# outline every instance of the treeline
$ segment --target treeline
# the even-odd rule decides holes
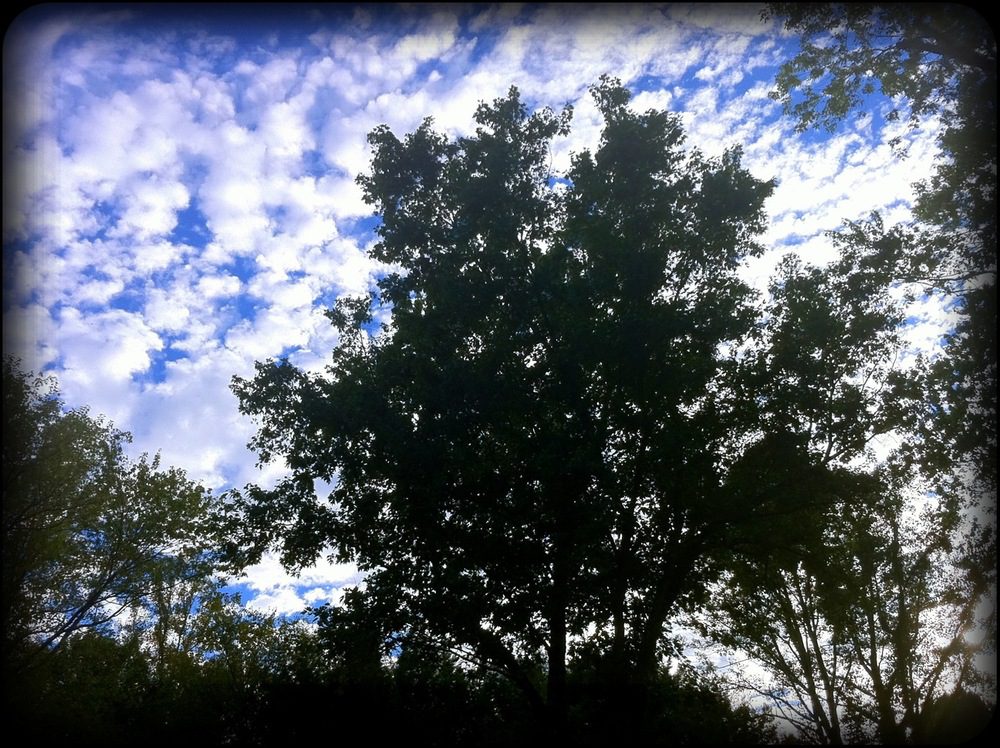
[[[4,715],[8,730],[43,744],[104,745],[128,744],[275,745],[306,739],[384,740],[416,745],[515,745],[540,739],[546,730],[510,678],[463,653],[385,631],[378,621],[358,615],[357,592],[349,593],[344,606],[316,608],[300,620],[281,620],[248,610],[221,590],[220,532],[227,526],[224,503],[174,469],[160,469],[158,459],[131,461],[122,452],[128,436],[83,410],[65,411],[51,381],[33,378],[8,359],[4,360],[4,566]],[[812,529],[817,536],[838,529],[827,544],[818,541],[816,554],[746,566],[734,564],[693,623],[715,639],[749,652],[787,686],[779,691],[727,673],[696,669],[685,657],[658,669],[650,689],[618,691],[598,645],[581,643],[567,669],[568,717],[559,734],[565,745],[613,745],[624,732],[646,745],[741,744],[857,737],[890,727],[865,711],[867,688],[890,689],[873,695],[889,700],[898,673],[953,675],[958,661],[958,686],[945,695],[935,682],[905,683],[923,702],[918,721],[911,721],[911,742],[947,743],[979,732],[990,716],[990,707],[963,684],[981,691],[971,663],[978,646],[962,637],[984,590],[949,562],[931,524],[920,537],[900,538],[902,516],[891,494],[862,504],[869,515],[844,515]],[[954,641],[893,650],[892,634],[941,609],[951,614],[939,632],[956,628]],[[733,687],[769,696],[758,705],[781,705],[800,732],[779,731],[770,711],[732,703]],[[639,697],[649,701],[641,734],[618,723],[623,707]],[[854,733],[828,734],[845,702]],[[867,651],[877,651],[890,663],[865,671]],[[545,682],[545,665],[541,661],[527,673],[536,684]],[[674,637],[675,656],[691,642]],[[905,647],[919,640],[897,638]]]

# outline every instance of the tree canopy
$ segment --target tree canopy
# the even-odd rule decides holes
[[[773,3],[765,11],[802,39],[800,52],[782,65],[773,94],[802,131],[815,126],[831,129],[871,108],[872,99],[888,109],[888,119],[906,118],[911,128],[936,122],[939,154],[932,177],[915,185],[916,197],[912,222],[886,227],[880,216],[846,226],[849,239],[869,255],[869,263],[883,266],[898,280],[915,284],[925,293],[943,293],[953,300],[959,323],[949,333],[944,357],[928,369],[927,398],[936,415],[919,431],[920,450],[932,473],[964,477],[965,489],[988,499],[996,493],[996,174],[996,40],[989,22],[969,6],[938,4],[811,4]]]
[[[568,708],[567,665],[588,657],[611,688],[611,722],[641,726],[651,688],[671,647],[670,624],[679,609],[700,603],[727,550],[738,546],[764,555],[808,541],[794,517],[805,507],[825,506],[855,494],[860,476],[849,466],[875,435],[893,428],[896,415],[884,403],[905,378],[891,371],[899,313],[885,292],[890,276],[865,268],[856,252],[823,271],[789,259],[765,299],[739,280],[742,259],[762,253],[763,204],[772,187],[744,170],[736,147],[713,159],[686,145],[679,118],[664,112],[633,112],[627,90],[605,78],[591,90],[605,125],[597,150],[577,153],[567,174],[550,173],[549,142],[568,131],[571,112],[529,111],[517,91],[477,109],[475,134],[453,141],[434,131],[431,119],[401,141],[384,126],[371,132],[372,167],[358,180],[381,222],[372,256],[394,267],[369,297],[342,301],[329,314],[341,341],[324,371],[303,372],[285,360],[259,363],[254,379],[233,379],[242,409],[261,425],[252,444],[263,461],[283,457],[291,474],[271,490],[250,486],[236,506],[245,530],[239,550],[250,558],[275,545],[289,564],[308,563],[327,546],[368,573],[364,587],[346,605],[379,632],[386,646],[446,648],[507,676],[550,727],[564,725]],[[334,481],[330,496],[316,496],[317,481]]]

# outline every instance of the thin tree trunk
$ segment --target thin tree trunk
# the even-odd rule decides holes
[[[547,730],[558,739],[565,734],[568,708],[567,691],[567,671],[566,666],[567,640],[565,598],[564,592],[556,590],[554,594],[553,609],[549,619],[550,634],[548,650],[547,706],[548,720]],[[557,585],[563,580],[557,580]]]

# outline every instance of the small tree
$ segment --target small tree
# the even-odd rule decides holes
[[[926,294],[943,294],[958,320],[945,339],[944,354],[925,368],[924,394],[912,427],[916,431],[911,450],[941,494],[964,494],[970,502],[992,504],[997,490],[996,185],[997,176],[996,41],[991,24],[973,8],[946,4],[813,4],[771,3],[765,15],[777,18],[801,38],[801,51],[781,67],[773,94],[802,131],[816,126],[832,130],[856,112],[886,105],[891,120],[906,118],[913,129],[929,118],[937,118],[939,154],[931,177],[915,184],[914,221],[887,227],[879,215],[846,226],[840,241],[867,253],[866,263]]]
[[[131,462],[122,451],[130,436],[93,417],[84,409],[64,412],[53,382],[24,375],[14,360],[4,359],[3,524],[3,637],[5,673],[14,674],[39,654],[60,647],[66,639],[82,629],[101,629],[158,590],[211,572],[213,496],[176,469],[160,470],[158,457]]]
[[[973,554],[983,549],[966,539],[954,513],[914,489],[914,480],[898,467],[871,481],[854,500],[823,509],[813,519],[819,541],[799,552],[777,554],[763,563],[759,557],[745,557],[736,562],[701,621],[710,637],[751,656],[770,673],[770,683],[747,677],[731,677],[733,684],[763,694],[801,738],[823,744],[875,740],[892,745],[920,738],[927,722],[924,714],[933,703],[950,693],[968,688],[981,689],[989,675],[981,672],[975,660],[989,642],[976,640],[977,610],[988,598],[996,574]]]

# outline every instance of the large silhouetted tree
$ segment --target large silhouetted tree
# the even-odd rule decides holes
[[[765,224],[762,206],[772,187],[742,169],[738,148],[711,159],[686,146],[678,117],[657,111],[633,112],[626,89],[605,79],[592,90],[605,125],[597,150],[577,153],[565,175],[550,173],[550,140],[569,131],[569,112],[528,111],[517,92],[477,109],[475,134],[452,141],[434,131],[429,120],[402,141],[382,126],[371,133],[372,169],[358,180],[382,221],[372,256],[394,267],[369,298],[343,300],[329,315],[341,334],[331,362],[322,373],[305,373],[284,360],[259,363],[254,378],[233,380],[243,410],[261,426],[252,444],[263,462],[282,457],[291,474],[271,490],[250,486],[236,505],[244,561],[276,545],[289,565],[309,563],[328,544],[367,573],[366,584],[332,618],[354,622],[387,645],[447,649],[508,677],[552,730],[567,720],[567,667],[587,649],[591,671],[608,684],[607,715],[620,729],[640,731],[670,641],[668,624],[681,606],[697,604],[717,569],[717,551],[736,545],[761,552],[811,541],[791,518],[804,506],[826,505],[850,493],[858,479],[844,466],[893,420],[882,407],[898,316],[884,295],[884,278],[844,260],[841,277],[788,262],[766,301],[737,277],[741,262],[764,251],[756,239]],[[336,484],[328,498],[315,495],[316,479]]]

